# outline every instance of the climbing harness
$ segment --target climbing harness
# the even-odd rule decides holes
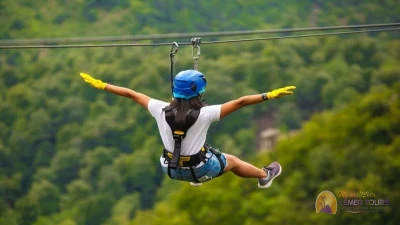
[[[206,157],[205,156],[205,151],[200,151],[199,153],[192,156],[183,156],[182,158],[180,154],[181,150],[181,143],[190,127],[196,122],[198,117],[200,113],[200,110],[191,109],[187,112],[185,124],[181,127],[176,126],[175,121],[175,112],[171,106],[168,106],[162,109],[165,113],[165,118],[171,129],[174,141],[174,153],[169,152],[164,148],[164,157],[168,162],[168,176],[172,179],[170,169],[176,169],[183,166],[190,167],[191,172],[193,177],[195,181],[199,183],[195,175],[193,170],[193,166],[197,166],[201,161],[205,162]]]
[[[168,161],[168,176],[172,179],[171,173],[171,169],[177,169],[181,167],[185,167],[190,169],[192,177],[196,183],[201,183],[195,174],[194,168],[200,164],[201,162],[206,163],[207,158],[206,153],[210,152],[218,157],[217,158],[220,164],[220,171],[218,175],[219,176],[222,174],[225,166],[221,158],[221,152],[217,149],[212,148],[210,145],[206,144],[201,148],[199,152],[193,155],[181,155],[181,145],[182,141],[185,137],[190,127],[196,122],[198,117],[200,113],[200,110],[190,109],[187,113],[185,124],[181,127],[177,127],[175,123],[175,113],[173,108],[169,106],[162,109],[165,113],[165,118],[167,122],[171,129],[174,141],[174,151],[173,153],[164,148],[163,151],[163,156],[167,163]]]
[[[197,70],[198,70],[198,60],[200,57],[201,52],[200,50],[201,38],[193,38],[191,39],[192,47],[192,56],[194,60],[194,69]]]
[[[204,180],[197,178],[197,177],[194,172],[194,168],[200,164],[201,162],[205,163],[208,159],[212,157],[213,156],[207,157],[207,153],[210,152],[217,157],[218,160],[220,165],[220,170],[217,176],[215,177],[217,177],[223,174],[225,167],[225,165],[221,158],[222,153],[218,150],[207,144],[205,144],[198,153],[188,156],[184,155],[180,155],[179,160],[179,166],[177,167],[182,167],[190,169],[192,177],[196,183],[200,183],[209,179]],[[170,152],[164,148],[163,151],[163,156],[166,161],[166,162],[170,163],[174,154]],[[171,167],[168,167],[168,176],[172,179],[174,179],[171,175],[170,171]]]

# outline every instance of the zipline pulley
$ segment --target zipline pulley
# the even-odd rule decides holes
[[[171,90],[172,95],[173,93],[173,78],[174,74],[173,69],[175,61],[174,60],[174,56],[177,54],[179,46],[176,42],[173,42],[172,46],[171,47],[170,57],[171,59],[171,69],[170,74]]]
[[[200,50],[201,38],[192,38],[191,41],[193,47],[192,48],[192,54],[194,61],[194,69],[197,70],[198,70],[198,60],[200,57],[200,52],[201,54]]]

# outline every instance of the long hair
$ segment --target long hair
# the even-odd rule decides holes
[[[194,98],[187,99],[175,98],[170,104],[170,105],[175,113],[175,123],[177,127],[181,127],[185,124],[186,120],[187,113],[188,113],[190,109],[200,110],[202,107],[206,105],[201,101],[200,97],[192,97]]]

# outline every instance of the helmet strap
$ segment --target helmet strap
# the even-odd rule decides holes
[[[202,99],[202,97],[203,93],[199,94],[198,92],[197,96],[202,103],[203,101],[204,103],[205,99]]]

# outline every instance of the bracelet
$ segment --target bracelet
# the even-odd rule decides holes
[[[268,100],[267,94],[266,93],[262,93],[264,94],[261,94],[261,96],[263,100],[264,101]]]

